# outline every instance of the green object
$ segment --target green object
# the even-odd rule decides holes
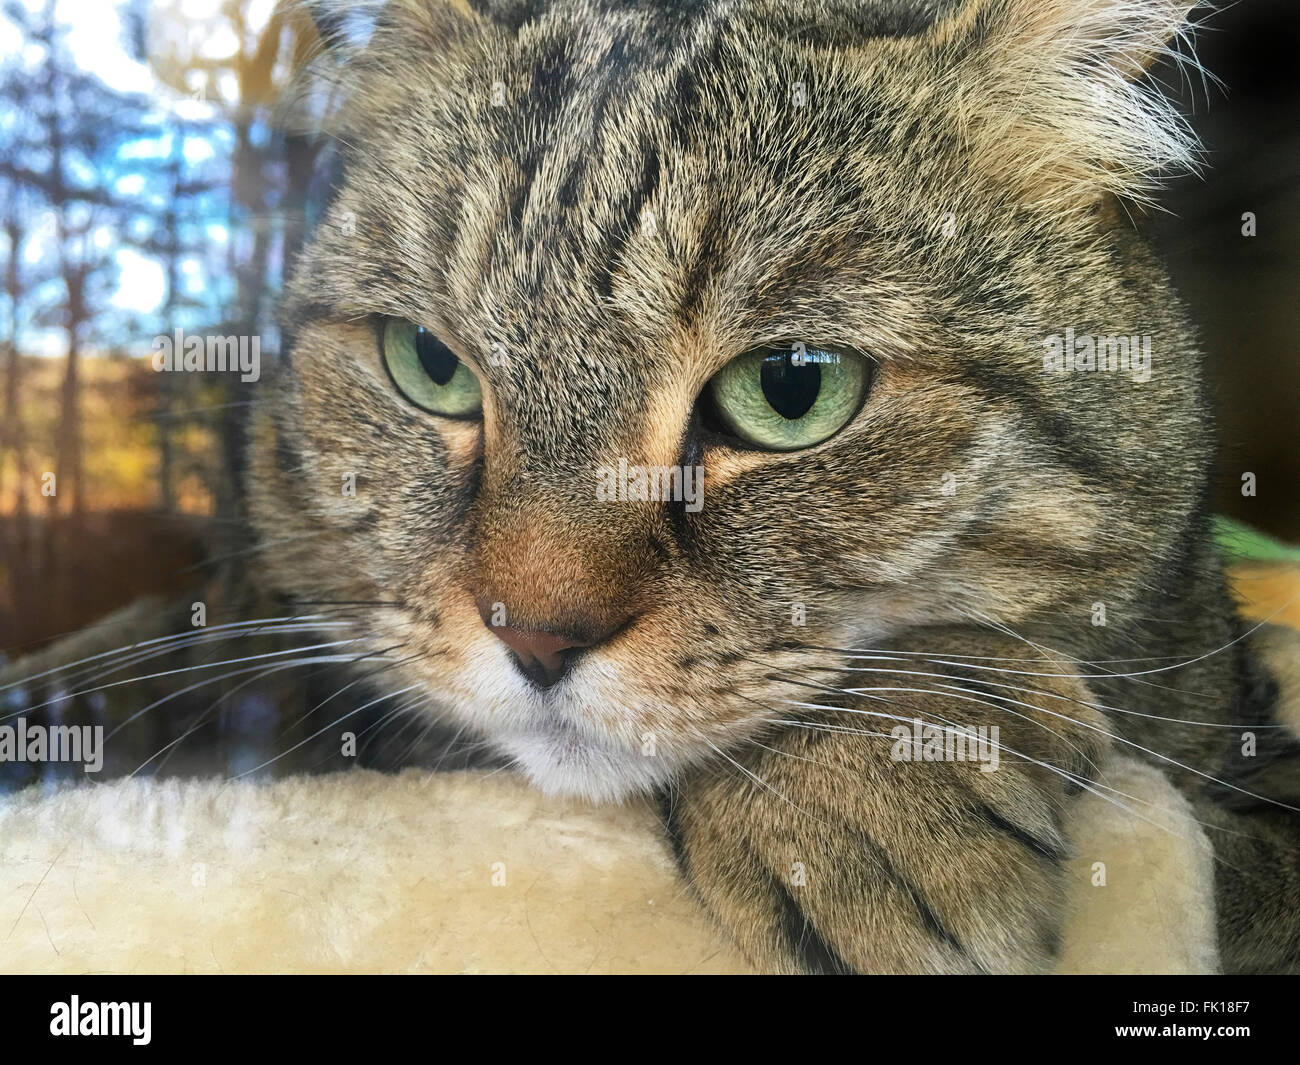
[[[709,385],[716,410],[728,430],[747,443],[770,451],[793,451],[814,446],[835,434],[858,412],[870,381],[872,367],[863,356],[847,351],[816,349],[797,343],[788,350],[770,346],[758,348],[736,358],[715,375]]]
[[[1231,562],[1251,561],[1256,562],[1283,562],[1300,563],[1300,547],[1285,544],[1250,526],[1223,516],[1215,516],[1214,521],[1216,542],[1222,554]]]
[[[475,417],[481,412],[482,396],[478,380],[470,370],[449,348],[426,329],[405,320],[390,318],[385,325],[382,342],[384,360],[393,381],[402,394],[414,404],[432,413],[457,418]]]

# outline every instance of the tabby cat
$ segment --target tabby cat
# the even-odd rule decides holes
[[[384,684],[429,695],[441,715],[486,741],[544,790],[604,801],[656,794],[685,881],[758,966],[774,972],[1037,972],[1050,970],[1061,941],[1065,812],[1083,790],[1127,803],[1107,782],[1107,758],[1128,752],[1158,764],[1192,802],[1216,849],[1222,961],[1228,970],[1286,970],[1300,962],[1300,770],[1295,741],[1275,723],[1279,689],[1227,594],[1206,505],[1213,449],[1196,341],[1175,293],[1129,217],[1168,172],[1197,164],[1194,138],[1146,74],[1186,30],[1187,0],[396,0],[378,5],[310,4],[328,44],[314,71],[331,91],[323,122],[341,149],[341,177],[286,300],[292,355],[260,392],[250,432],[249,505],[272,584],[303,603],[354,603],[362,647],[397,659]],[[963,758],[954,737],[996,758]]]

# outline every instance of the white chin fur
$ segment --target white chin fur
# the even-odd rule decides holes
[[[534,786],[547,794],[581,798],[595,802],[616,802],[634,794],[647,792],[666,781],[672,770],[663,757],[647,757],[636,753],[615,751],[582,741],[570,734],[557,732],[497,737],[494,744],[512,759]]]

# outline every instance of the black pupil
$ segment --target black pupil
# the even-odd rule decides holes
[[[424,327],[417,327],[415,345],[417,356],[423,369],[434,382],[441,386],[448,384],[456,371],[459,361],[452,351]]]
[[[819,364],[808,356],[798,356],[793,352],[778,352],[766,357],[761,365],[761,385],[764,396],[774,410],[788,420],[796,420],[804,416],[816,402],[821,386],[821,369]]]

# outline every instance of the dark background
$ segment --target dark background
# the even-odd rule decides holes
[[[1213,15],[1195,41],[1198,58],[1223,84],[1205,89],[1197,79],[1189,92],[1184,75],[1166,65],[1154,73],[1166,86],[1182,86],[1178,96],[1207,149],[1204,176],[1176,179],[1161,202],[1169,213],[1148,216],[1146,223],[1201,333],[1218,411],[1222,451],[1217,497],[1220,510],[1288,540],[1300,541],[1300,239],[1300,5],[1293,0],[1245,0]],[[1257,496],[1250,498],[1241,495],[1241,473],[1257,474]],[[1243,212],[1256,214],[1258,236],[1241,236]]]

